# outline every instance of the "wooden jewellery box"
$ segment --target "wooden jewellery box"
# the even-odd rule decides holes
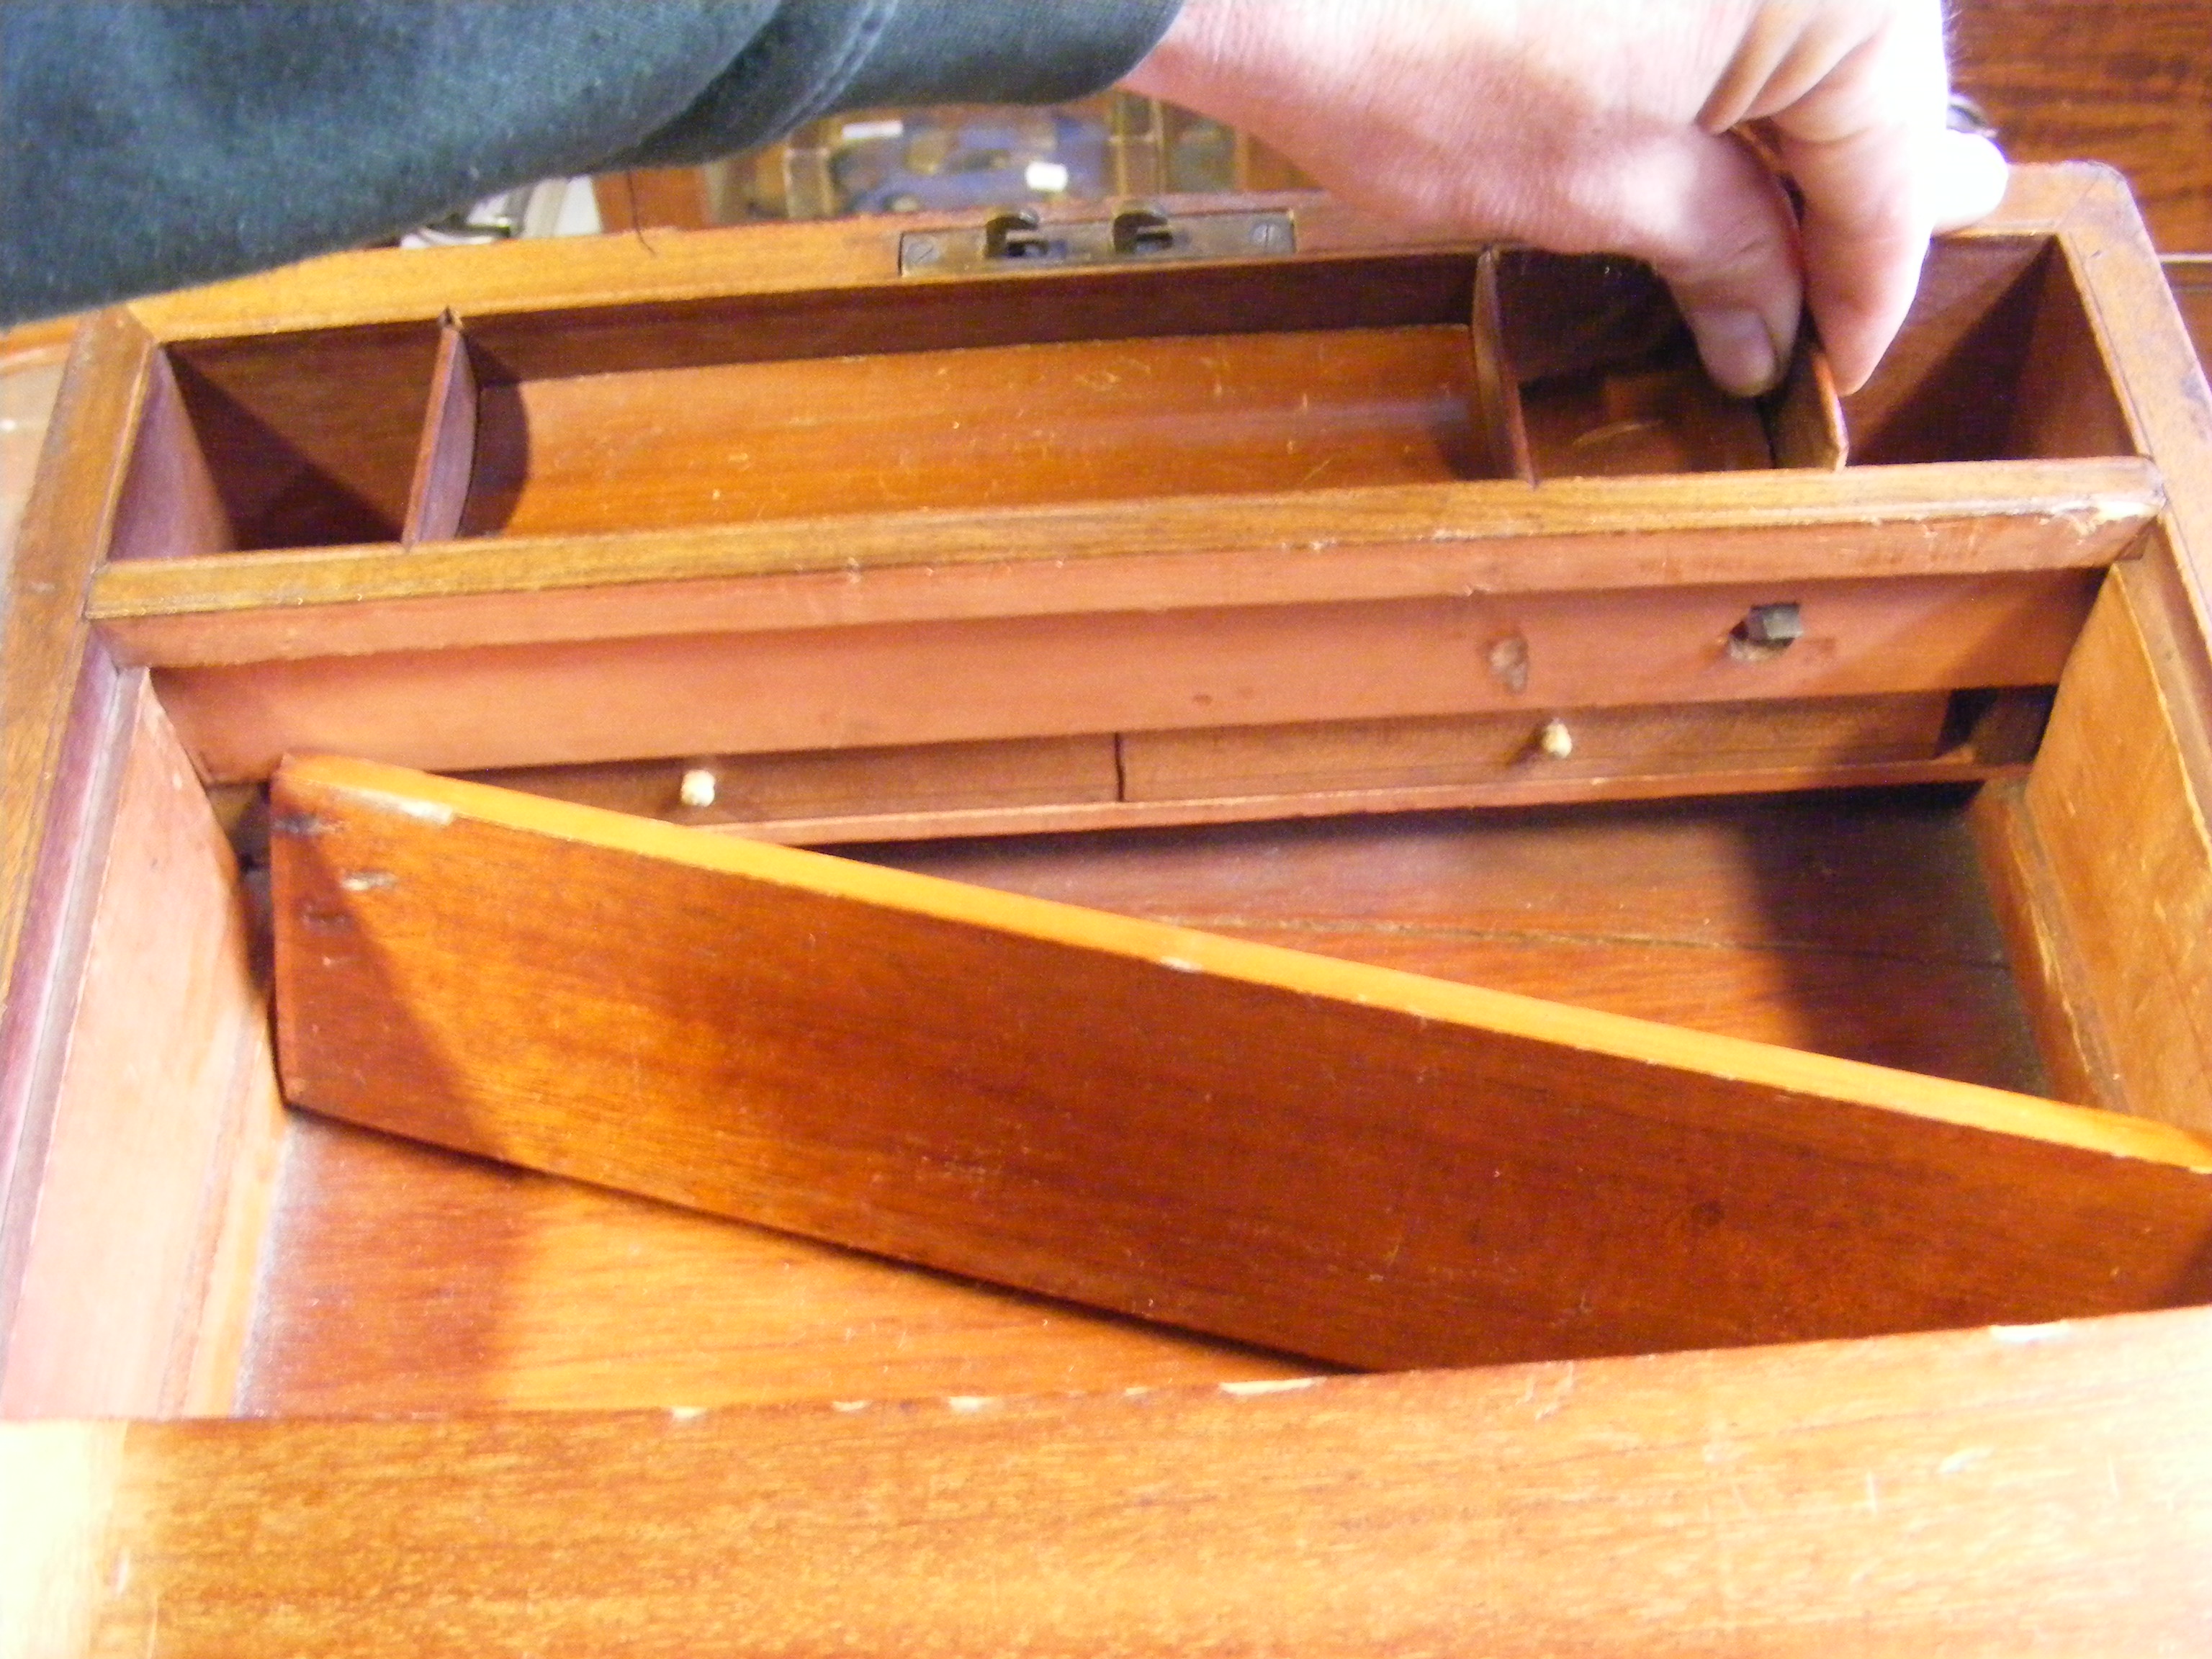
[[[9,573],[3,696],[0,1604],[8,1653],[1040,1652],[2196,1654],[2212,1651],[2212,401],[2122,183],[2067,166],[2021,170],[1997,217],[1936,247],[1909,325],[1872,384],[1838,403],[1814,348],[1761,404],[1715,394],[1649,275],[1623,264],[1425,240],[1310,197],[1166,201],[1035,220],[838,222],[337,259],[106,313],[82,326]]]

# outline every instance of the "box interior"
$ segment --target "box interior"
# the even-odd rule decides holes
[[[1473,258],[1353,258],[1261,275],[1196,272],[1170,291],[1112,272],[974,295],[949,287],[902,313],[896,337],[866,295],[707,301],[167,344],[137,434],[114,557],[261,551],[452,535],[589,534],[852,512],[1508,477],[1482,392]],[[1972,782],[1917,788],[857,846],[854,855],[1243,936],[1997,1087],[2057,1094],[2020,928],[1990,885]],[[381,1412],[969,1393],[1293,1376],[1313,1364],[1063,1306],[297,1116],[287,1122],[234,1406],[246,1413]],[[2065,262],[2048,239],[1989,237],[1939,246],[1904,346],[1846,406],[1855,465],[2124,455],[2136,452]],[[1765,425],[1705,388],[1662,300],[1632,283],[1592,339],[1560,344],[1542,308],[1607,270],[1528,256],[1500,264],[1497,337],[1534,478],[1771,466]],[[1986,740],[1990,765],[2025,767],[2049,696],[1977,689],[1864,698],[1808,749],[1923,755]],[[1079,738],[1072,750],[961,755],[946,774],[968,788],[981,760],[990,800],[1066,797],[1070,777],[1127,771],[1127,755]],[[765,757],[800,815],[872,798],[964,745],[920,744],[842,778],[811,750]],[[600,781],[630,808],[678,817],[683,763],[656,756],[649,777],[623,761]],[[252,786],[216,793],[246,852],[252,892]],[[493,780],[574,794],[598,785],[566,767]]]

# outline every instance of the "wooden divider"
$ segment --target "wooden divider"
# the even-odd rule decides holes
[[[289,1099],[377,1127],[981,1277],[1346,1364],[1381,1368],[1725,1346],[2160,1307],[2212,1296],[2212,1146],[2165,1126],[1429,981],[356,762],[322,758],[289,765],[273,798],[280,1056]]]

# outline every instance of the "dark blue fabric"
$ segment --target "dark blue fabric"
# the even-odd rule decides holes
[[[1106,86],[1144,55],[1174,15],[1176,0],[0,0],[0,324],[249,270],[397,234],[491,193],[535,179],[626,166],[695,161],[767,140],[838,107],[942,101],[1057,102]]]

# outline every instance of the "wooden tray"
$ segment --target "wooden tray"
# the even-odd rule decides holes
[[[1849,1632],[1868,1651],[2185,1651],[2212,1626],[2212,1328],[2187,1263],[2124,1315],[2087,1303],[2029,1326],[1295,1382],[1312,1366],[1082,1315],[280,1115],[251,896],[258,785],[286,751],[335,750],[792,842],[945,839],[890,859],[976,874],[1000,856],[961,838],[1542,805],[1543,836],[1673,821],[1748,824],[1747,808],[1612,805],[1868,786],[1973,792],[1964,816],[2038,1053],[1925,1064],[2147,1121],[2118,1135],[2210,1135],[2205,640],[2196,562],[2212,542],[2212,406],[2131,205],[2107,173],[2025,169],[1997,220],[1942,246],[1899,349],[1844,410],[1849,467],[1813,370],[1764,415],[1709,403],[1632,272],[1413,240],[1310,199],[1164,204],[1157,227],[1002,227],[995,259],[988,227],[855,222],[335,261],[107,314],[84,329],[15,555],[4,674],[8,1414],[77,1420],[8,1427],[9,1488],[42,1494],[6,1558],[57,1652],[165,1639],[182,1650],[853,1646],[1809,1650]],[[386,1422],[145,1420],[277,1407],[368,1413],[535,1404],[660,1409]],[[1174,830],[1231,884],[1297,842],[1292,830]],[[734,1304],[782,1281],[830,1302],[749,1351]],[[1070,896],[1113,902],[1113,862],[1062,841]],[[472,1275],[514,1318],[499,1329],[435,1314]],[[1382,819],[1346,837],[1356,860],[1438,830]],[[678,1285],[734,1326],[688,1334]],[[347,1372],[347,1343],[422,1350]]]

